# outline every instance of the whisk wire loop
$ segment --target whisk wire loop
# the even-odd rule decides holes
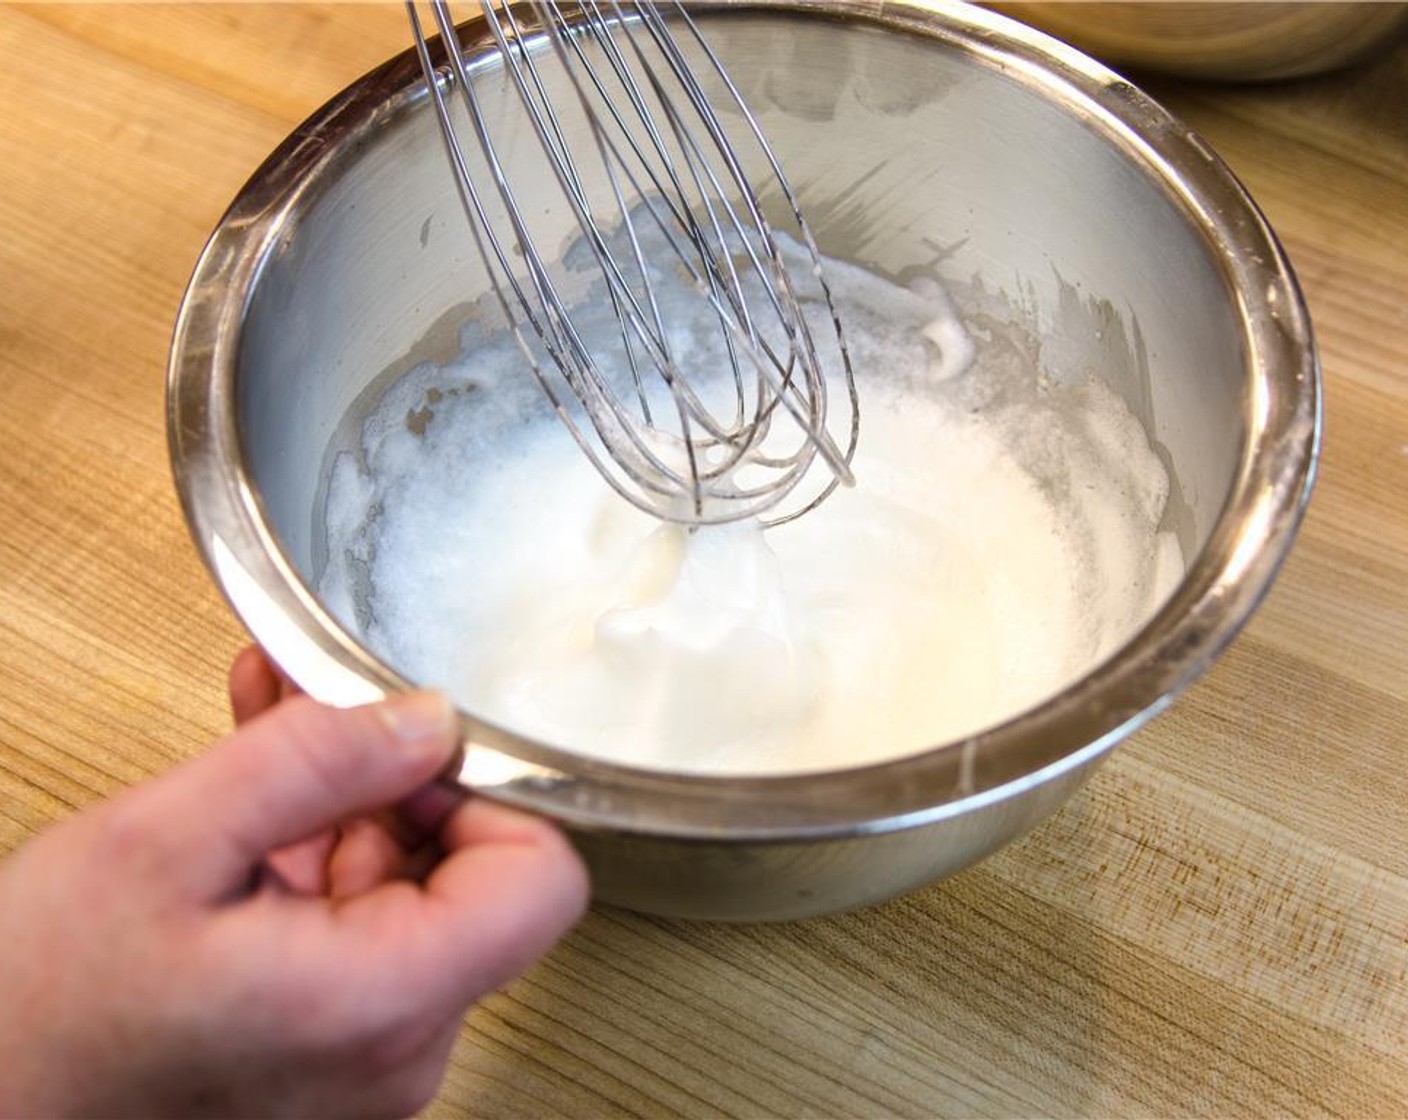
[[[657,517],[696,525],[756,517],[777,525],[811,510],[850,477],[860,422],[850,356],[813,235],[761,127],[688,12],[678,3],[651,4],[637,0],[583,0],[569,9],[550,0],[514,5],[481,0],[484,46],[469,63],[446,0],[430,3],[448,65],[437,70],[414,0],[407,3],[416,49],[465,212],[503,317],[547,400],[594,467],[619,495]],[[523,120],[578,234],[566,256],[542,251],[545,239],[560,233],[561,218],[536,222],[501,153],[500,132],[519,159],[522,145],[504,118]],[[769,220],[761,192],[780,195],[798,239],[799,276]],[[676,279],[669,308],[661,286],[673,271],[700,300],[681,335]],[[848,419],[839,442],[830,429],[829,380],[842,386]],[[569,291],[585,272],[604,302],[594,311]],[[814,335],[807,308],[829,331],[825,356]],[[462,140],[451,96],[468,121],[474,144]],[[797,491],[818,457],[828,473]],[[724,126],[721,106],[744,122],[740,130]],[[604,309],[613,323],[604,342],[598,320]],[[544,184],[524,181],[537,207]],[[522,118],[502,110],[507,90]],[[671,26],[687,30],[683,46]]]

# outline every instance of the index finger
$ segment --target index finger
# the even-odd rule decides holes
[[[303,697],[292,698],[249,722],[196,759],[136,790],[128,811],[142,815],[141,832],[153,848],[162,878],[187,893],[215,899],[247,883],[251,872],[270,851],[313,835],[346,818],[392,805],[430,781],[450,759],[458,740],[458,727],[450,704],[436,694],[422,692],[359,708],[334,710]]]

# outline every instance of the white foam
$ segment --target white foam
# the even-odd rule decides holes
[[[1169,482],[1143,431],[1114,392],[1095,382],[1049,392],[1030,369],[1025,384],[991,407],[974,410],[971,395],[986,392],[984,355],[937,285],[906,290],[848,265],[829,270],[862,392],[861,439],[854,466],[857,482],[799,520],[765,534],[749,524],[687,532],[659,525],[610,492],[557,422],[541,408],[510,346],[485,338],[444,370],[422,366],[391,390],[364,426],[363,467],[350,454],[338,457],[327,494],[329,561],[320,589],[330,608],[385,659],[413,679],[447,689],[463,707],[487,719],[582,753],[676,771],[781,772],[844,767],[899,756],[970,734],[1038,703],[1106,657],[1145,621],[1182,575],[1177,542],[1159,529]],[[678,344],[711,345],[705,325],[684,323]]]

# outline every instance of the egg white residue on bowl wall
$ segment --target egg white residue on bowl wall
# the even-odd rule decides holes
[[[1002,330],[967,328],[935,280],[900,286],[853,266],[827,262],[861,392],[861,438],[853,467],[857,481],[799,520],[766,532],[750,522],[690,532],[654,521],[611,493],[545,405],[508,336],[469,326],[455,362],[417,367],[389,388],[361,429],[361,444],[334,459],[326,504],[328,561],[318,590],[338,619],[413,682],[445,688],[466,711],[550,744],[605,759],[679,772],[776,773],[842,768],[899,757],[969,735],[1031,707],[1097,665],[1146,621],[1182,576],[1183,560],[1173,534],[1161,530],[1169,476],[1124,402],[1097,379],[1052,385]],[[675,345],[707,356],[718,329],[683,300],[666,314]]]

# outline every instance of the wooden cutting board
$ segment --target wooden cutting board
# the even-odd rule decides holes
[[[1313,311],[1325,363],[1327,434],[1321,479],[1298,546],[1263,610],[1213,672],[1166,715],[1123,747],[1069,807],[1027,839],[957,878],[875,910],[800,924],[753,928],[676,923],[600,909],[531,973],[472,1012],[432,1115],[938,1116],[1408,1115],[1408,45],[1351,72],[1265,89],[1145,83],[1200,130],[1247,184],[1286,243]],[[168,475],[163,422],[163,362],[181,290],[205,237],[245,177],[301,118],[363,71],[408,43],[402,7],[382,4],[130,6],[0,6],[0,851],[96,798],[187,758],[228,727],[222,678],[242,637],[190,547]]]

